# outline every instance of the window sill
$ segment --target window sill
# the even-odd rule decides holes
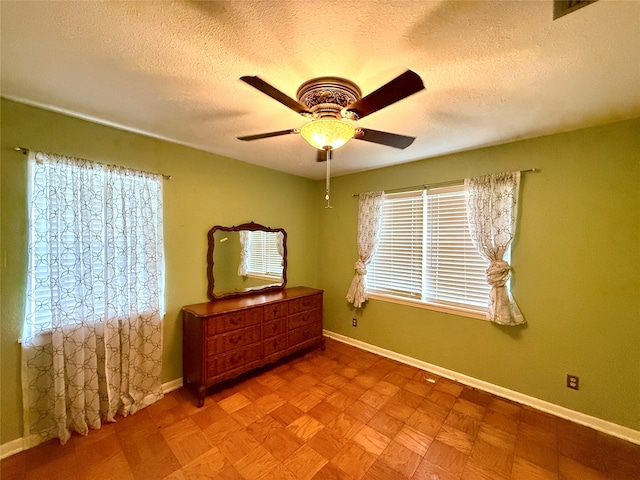
[[[256,279],[271,281],[276,282],[280,282],[282,281],[282,277],[280,276],[266,275],[254,273],[249,272],[246,276],[249,278]]]
[[[449,314],[472,318],[487,321],[486,314],[486,310],[466,308],[462,307],[456,307],[448,305],[428,303],[411,299],[376,293],[369,293],[368,295],[369,299],[379,300],[384,302],[393,303]]]

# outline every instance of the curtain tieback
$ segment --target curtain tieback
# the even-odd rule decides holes
[[[358,275],[362,275],[364,275],[363,276],[367,274],[367,271],[365,263],[360,259],[359,259],[355,262],[354,269]]]
[[[509,276],[511,269],[510,265],[504,260],[496,260],[491,262],[489,267],[486,269],[487,282],[494,287],[500,287],[505,286],[507,280]]]

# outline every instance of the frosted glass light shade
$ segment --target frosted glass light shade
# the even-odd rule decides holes
[[[308,123],[301,128],[300,133],[305,140],[311,145],[316,148],[322,150],[328,147],[331,149],[336,149],[347,143],[355,135],[355,128],[347,123],[337,119],[320,119]]]

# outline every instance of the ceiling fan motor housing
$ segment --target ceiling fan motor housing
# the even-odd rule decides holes
[[[337,77],[318,77],[302,84],[297,91],[297,99],[310,110],[315,118],[322,118],[331,117],[340,119],[344,116],[352,120],[357,120],[357,118],[352,118],[348,111],[343,112],[344,108],[354,103],[361,98],[361,90],[356,84],[348,80]]]

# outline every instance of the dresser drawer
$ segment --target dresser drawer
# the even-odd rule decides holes
[[[295,299],[294,299],[289,302],[288,312],[290,315],[298,313],[304,311],[322,307],[322,294],[317,294]]]
[[[209,354],[218,354],[254,343],[259,342],[261,338],[261,334],[260,325],[255,325],[250,327],[232,331],[209,338],[208,341],[214,341],[215,345],[215,349],[213,352],[209,350]]]
[[[224,314],[207,320],[207,335],[209,336],[253,325],[260,324],[263,316],[263,308],[254,308],[247,310]]]
[[[320,308],[312,310],[307,311],[298,314],[289,316],[288,321],[288,329],[292,330],[312,323],[321,321],[322,316],[322,312]]]
[[[287,348],[287,334],[282,335],[271,338],[268,340],[263,342],[263,348],[265,357],[277,352],[281,351]]]
[[[265,322],[280,318],[286,317],[288,313],[288,306],[287,302],[280,302],[264,306],[264,320]]]
[[[214,360],[209,362],[209,377],[215,376],[262,358],[262,345],[259,343],[230,351],[224,354],[216,356]]]
[[[280,319],[264,323],[263,328],[263,338],[268,338],[282,334],[286,332],[287,318],[282,318]]]
[[[322,322],[317,322],[294,330],[289,331],[288,338],[289,346],[294,346],[302,343],[308,340],[322,336]]]

